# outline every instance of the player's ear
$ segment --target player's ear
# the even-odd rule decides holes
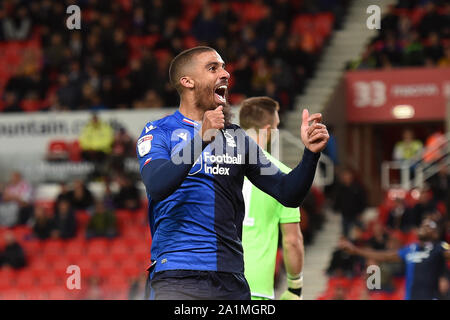
[[[184,76],[180,78],[180,82],[183,87],[191,89],[194,88],[194,80],[190,77],[188,76]]]

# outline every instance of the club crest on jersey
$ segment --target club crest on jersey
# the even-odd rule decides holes
[[[226,142],[229,147],[234,147],[232,148],[236,147],[236,144],[234,140],[232,135],[226,131],[224,130],[223,129],[223,133],[226,140]]]
[[[149,134],[144,136],[139,139],[137,144],[139,156],[142,157],[149,153],[151,149],[151,142],[153,139],[153,135]]]

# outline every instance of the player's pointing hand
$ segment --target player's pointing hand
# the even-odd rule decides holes
[[[223,106],[219,105],[215,110],[209,110],[204,113],[201,130],[202,138],[204,142],[211,142],[214,138],[219,130],[224,128],[225,121],[225,117],[223,111]]]
[[[322,114],[318,113],[310,115],[307,109],[304,109],[302,114],[301,137],[302,141],[306,147],[311,151],[316,153],[321,151],[325,148],[327,143],[329,139],[329,135],[325,125],[321,123],[322,119]]]

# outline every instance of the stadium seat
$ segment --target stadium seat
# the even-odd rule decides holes
[[[125,242],[122,241],[122,239],[118,239],[120,240],[114,241],[111,245],[111,249],[110,253],[113,260],[114,259],[116,262],[120,263],[129,257],[130,253],[130,252]]]
[[[54,300],[66,300],[69,295],[68,290],[64,288],[64,289],[59,286],[55,286],[50,288],[49,287],[48,293],[49,299]]]
[[[312,15],[306,14],[302,14],[300,15],[299,15],[293,20],[291,30],[292,33],[300,35],[303,35],[308,32],[313,32],[314,28],[314,19]]]
[[[40,278],[46,274],[48,272],[49,268],[48,264],[47,263],[44,259],[35,259],[35,261],[30,265],[28,269],[30,273],[31,274],[36,278]]]
[[[81,148],[78,140],[75,140],[71,142],[73,143],[69,143],[69,160],[72,162],[79,162],[82,160],[81,155]]]
[[[84,246],[85,242],[84,239],[80,240],[76,239],[69,242],[66,247],[65,251],[65,255],[69,262],[74,263],[79,260],[79,259],[85,255],[85,251]]]
[[[16,280],[15,287],[17,287],[17,288],[25,291],[32,288],[36,287],[37,284],[33,275],[27,270],[22,270],[15,275]]]
[[[25,99],[21,101],[20,106],[25,112],[34,112],[38,111],[41,107],[42,105],[42,101],[33,99]]]
[[[64,251],[62,250],[63,246],[63,240],[52,239],[45,242],[44,241],[43,252],[43,257],[48,263],[52,263],[60,257],[60,256]]]
[[[13,278],[12,278],[10,273],[5,272],[2,270],[0,270],[0,292],[9,288],[13,286],[14,283],[12,282]]]
[[[53,140],[49,142],[47,150],[47,160],[52,161],[65,161],[69,160],[69,146],[67,142],[63,140]]]
[[[137,263],[135,263],[137,262],[131,259],[130,259],[123,262],[121,269],[123,273],[126,277],[135,277],[145,272],[145,267],[147,267],[143,264],[141,265]]]
[[[47,290],[50,288],[54,287],[56,284],[57,283],[56,278],[52,271],[48,270],[47,271],[42,273],[42,274],[39,278],[39,284],[38,282],[39,287],[43,290]]]
[[[59,258],[54,260],[53,264],[50,266],[56,276],[64,277],[68,274],[66,272],[67,268],[73,263],[70,263],[66,256],[60,256]]]
[[[81,238],[84,238],[84,234],[83,234],[86,228],[90,218],[90,216],[88,212],[83,210],[80,210],[75,213],[77,223],[78,235],[81,235]]]
[[[21,225],[22,226],[17,226],[12,229],[12,230],[15,235],[16,239],[20,242],[31,235],[32,231],[30,227]]]
[[[322,13],[318,13],[314,19],[314,30],[323,37],[328,37],[331,32],[333,28],[334,18],[333,14],[329,12],[326,12]]]
[[[117,272],[118,267],[118,263],[117,263],[110,257],[106,257],[104,258],[98,262],[97,269],[100,275],[107,278],[114,274],[116,272]]]

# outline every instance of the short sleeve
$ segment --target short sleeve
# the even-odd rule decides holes
[[[147,125],[143,130],[140,137],[137,142],[136,147],[136,152],[140,167],[140,171],[142,171],[143,167],[147,164],[152,160],[159,159],[163,159],[170,160],[170,144],[167,138],[166,132],[162,128],[156,127],[151,126],[153,125]]]
[[[300,222],[300,212],[299,208],[292,208],[286,207],[280,204],[279,203],[280,213],[280,218],[279,222],[282,223],[293,223]]]

